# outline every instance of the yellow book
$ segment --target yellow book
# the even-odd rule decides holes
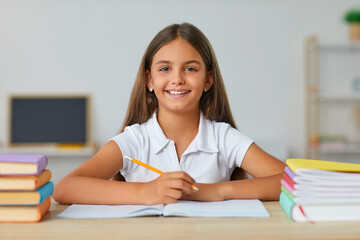
[[[25,190],[34,190],[42,186],[50,180],[52,176],[51,171],[47,169],[45,169],[37,176],[26,176],[22,175],[18,176],[15,175],[11,176],[0,176],[0,190],[2,191]]]
[[[331,171],[344,172],[360,172],[360,164],[348,163],[341,162],[325,161],[321,160],[301,159],[287,159],[286,163],[291,170],[296,173],[297,169],[314,169]]]

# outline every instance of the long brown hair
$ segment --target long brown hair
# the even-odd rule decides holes
[[[149,71],[152,63],[153,57],[161,47],[173,40],[180,37],[190,43],[200,54],[205,64],[208,71],[212,71],[214,82],[212,87],[206,92],[204,92],[200,100],[200,108],[206,118],[212,120],[219,122],[224,122],[229,123],[232,127],[237,128],[233,119],[223,81],[215,54],[211,45],[207,38],[198,28],[191,24],[187,23],[170,25],[159,32],[153,39],[148,46],[142,59],[131,95],[126,116],[122,125],[120,132],[127,126],[137,123],[141,124],[147,121],[152,115],[158,105],[157,99],[154,93],[147,90],[146,85],[145,72]]]
[[[146,71],[150,71],[151,66],[154,55],[158,52],[161,47],[175,39],[181,37],[192,45],[200,54],[206,66],[207,71],[213,71],[213,86],[206,92],[204,92],[200,99],[200,109],[203,113],[205,118],[219,122],[225,122],[236,128],[230,108],[225,88],[215,53],[209,41],[203,33],[196,27],[189,23],[169,25],[159,32],[150,43],[145,52],[141,62],[130,98],[126,116],[119,132],[124,132],[125,127],[137,123],[141,124],[147,121],[158,107],[158,102],[154,93],[147,90],[146,83]],[[113,179],[116,180],[125,180],[119,172]]]

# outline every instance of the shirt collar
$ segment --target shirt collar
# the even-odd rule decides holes
[[[215,140],[215,136],[214,131],[213,122],[209,120],[204,117],[202,112],[200,112],[200,116],[199,123],[198,133],[193,141],[188,148],[183,154],[193,152],[200,151],[212,153],[219,151]],[[157,115],[155,111],[150,119],[147,121],[146,126],[149,136],[152,140],[151,145],[154,150],[156,154],[162,150],[170,141],[165,135],[162,130],[157,120]]]
[[[214,127],[214,123],[211,121],[205,118],[202,112],[200,112],[199,128],[198,133],[195,139],[197,144],[197,149],[201,151],[212,153],[217,152],[219,151],[215,140]]]
[[[170,141],[165,135],[159,124],[157,120],[157,113],[156,115],[157,110],[155,110],[152,116],[146,123],[147,130],[149,135],[150,140],[151,139],[150,143],[156,154],[162,150]]]

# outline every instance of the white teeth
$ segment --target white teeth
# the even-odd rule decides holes
[[[170,95],[171,94],[179,95],[187,93],[189,91],[169,91]]]

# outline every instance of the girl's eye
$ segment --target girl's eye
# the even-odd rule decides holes
[[[162,72],[168,71],[171,69],[168,67],[162,67],[162,69],[161,67],[159,71],[164,71]]]
[[[192,67],[188,67],[184,70],[186,71],[193,72],[197,72],[197,69]]]

